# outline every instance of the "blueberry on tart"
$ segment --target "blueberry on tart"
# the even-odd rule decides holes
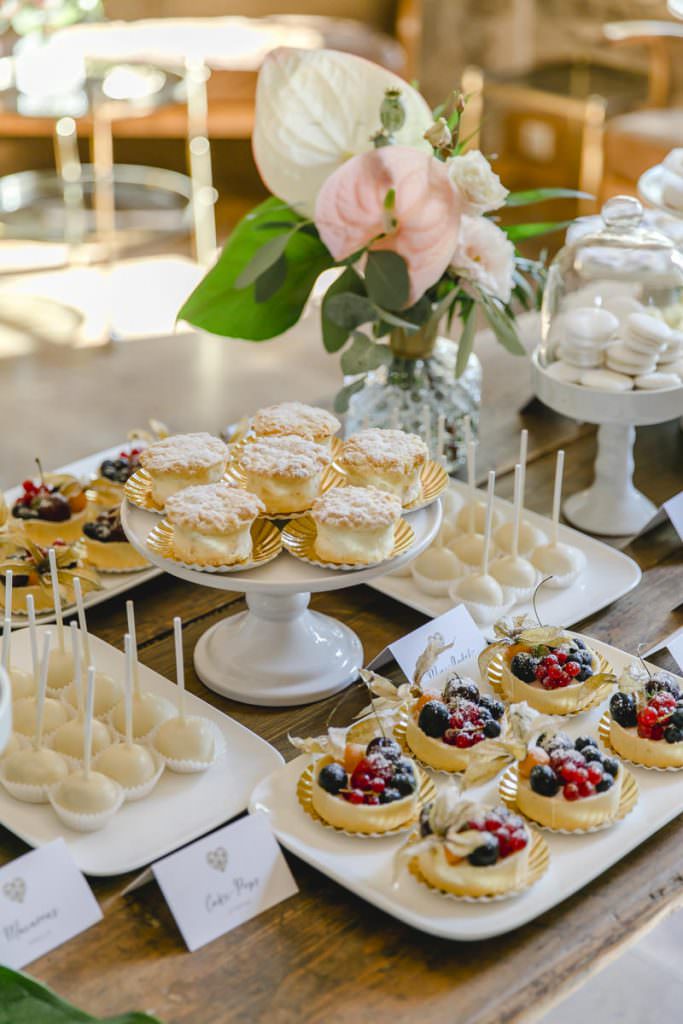
[[[440,693],[424,693],[408,707],[405,739],[410,750],[423,762],[433,768],[446,771],[462,771],[466,769],[472,748],[486,739],[499,737],[505,728],[505,705],[498,698],[481,693],[474,681],[454,675],[447,680]]]
[[[134,571],[146,568],[150,565],[133,547],[128,540],[121,524],[120,508],[116,507],[101,513],[93,520],[85,523],[83,527],[83,536],[87,561],[101,571]]]
[[[683,695],[677,681],[666,672],[660,671],[652,675],[638,662],[634,661],[619,679],[619,688],[609,701],[609,742],[615,752],[626,759],[642,766],[654,768],[683,768]]]

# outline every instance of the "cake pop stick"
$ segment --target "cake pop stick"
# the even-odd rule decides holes
[[[80,579],[76,577],[73,583],[74,592],[77,608],[77,613],[80,631],[81,631],[81,639],[83,652],[86,663],[89,667],[92,663],[88,633]]]
[[[3,670],[7,672],[9,668],[10,660],[11,638],[11,618],[6,616],[3,620],[3,631],[2,654],[2,658],[1,662]]]
[[[558,541],[558,532],[563,478],[564,460],[564,451],[560,449],[557,453],[555,472],[552,513],[552,543],[557,545]]]
[[[82,716],[84,712],[83,689],[82,668],[80,642],[77,623],[71,622],[70,629],[74,670],[73,675],[73,685],[76,693],[77,707],[78,713]]]
[[[44,714],[50,648],[51,642],[51,632],[47,631],[44,635],[43,639],[42,658],[40,664],[35,723],[35,731],[33,739],[33,745],[35,750],[40,750],[42,746]]]
[[[519,522],[515,527],[515,521],[503,523],[494,533],[494,539],[497,546],[500,550],[516,558],[520,555],[527,556],[538,545],[546,540],[545,533],[523,520],[527,455],[528,449],[528,430],[524,429],[520,432],[519,477]],[[516,537],[517,548],[513,551],[513,537]]]
[[[466,448],[467,470],[469,497],[468,522],[468,533],[475,533],[476,491],[476,484],[475,480],[476,470],[475,466],[476,452],[475,444],[472,440],[470,434],[469,417],[466,417]]]
[[[513,519],[511,525],[511,552],[497,559],[492,565],[491,573],[503,588],[507,598],[512,599],[516,603],[529,598],[536,581],[537,574],[533,565],[525,558],[519,555],[519,536],[521,517],[521,491],[522,469],[521,464],[515,465],[514,478],[514,494]]]
[[[585,564],[585,556],[581,550],[571,545],[559,541],[559,524],[564,462],[564,451],[559,450],[557,454],[555,472],[552,512],[552,542],[536,546],[531,555],[531,562],[543,576],[548,576],[547,587],[560,589],[572,585],[581,573]]]
[[[495,495],[495,471],[490,471],[488,475],[487,498],[485,512],[484,534],[479,571],[464,576],[452,586],[449,593],[452,599],[463,602],[475,619],[481,624],[491,624],[504,610],[507,603],[501,586],[489,572],[489,566]]]
[[[60,593],[55,550],[52,546],[48,552],[53,600],[55,610],[59,645],[60,651],[65,652],[65,644],[61,597]]]
[[[110,675],[96,670],[95,677],[95,715],[100,716],[107,714],[119,701],[121,696],[121,687]],[[86,619],[81,585],[79,579],[75,578],[73,583],[79,624],[84,661],[87,666],[95,665],[95,659],[92,654]]]
[[[83,763],[83,773],[85,778],[88,779],[90,774],[92,753],[92,732],[95,686],[95,668],[91,663],[87,670],[86,698],[84,728]]]
[[[71,654],[66,650],[60,590],[58,578],[56,556],[54,548],[50,548],[48,552],[53,599],[58,630],[59,645],[51,651],[48,675],[48,685],[51,690],[62,691],[71,683],[73,675],[73,660]]]
[[[13,571],[9,568],[5,573],[5,584],[4,607],[4,616],[11,619],[13,596]]]
[[[182,621],[180,617],[175,617],[173,621],[175,646],[175,652],[178,692],[178,712],[181,720],[185,720],[185,688],[184,665],[182,641]]]
[[[482,554],[481,571],[482,575],[488,575],[492,525],[493,519],[493,511],[495,484],[495,472],[490,470],[488,476],[487,499],[484,538],[484,542]]]
[[[135,694],[139,696],[140,692],[139,667],[137,649],[136,631],[134,611],[134,604],[132,600],[126,600],[127,627],[128,635],[130,642],[133,662],[133,685]]]
[[[35,608],[33,595],[27,595],[27,608],[29,627],[29,636],[33,673],[36,687],[38,686],[39,680],[39,667],[35,612]]]
[[[133,725],[132,702],[133,678],[133,644],[131,634],[126,634],[124,638],[125,662],[125,686],[124,690],[125,712],[125,740],[128,747],[131,747],[133,743]]]
[[[523,475],[522,464],[518,462],[515,466],[514,474],[513,519],[512,544],[511,551],[513,558],[517,558],[519,553],[519,534],[521,515],[522,485],[522,479]]]

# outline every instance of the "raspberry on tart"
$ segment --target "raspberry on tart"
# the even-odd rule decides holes
[[[148,567],[149,563],[138,553],[128,541],[121,524],[120,508],[116,507],[100,513],[94,520],[84,523],[83,534],[87,561],[102,571],[133,571]]]
[[[22,528],[25,535],[38,544],[49,545],[58,539],[69,542],[78,540],[87,515],[87,499],[82,485],[75,477],[65,474],[43,474],[38,459],[39,480],[27,479],[22,483],[22,493],[12,507],[12,516]]]
[[[676,680],[664,671],[651,676],[636,663],[621,677],[622,686],[611,698],[609,708],[609,742],[616,753],[634,763],[653,768],[683,768],[683,694]]]
[[[313,808],[327,824],[346,831],[364,834],[388,832],[409,824],[416,819],[418,808],[419,778],[414,762],[404,756],[400,746],[393,738],[380,736],[370,741],[365,748],[357,744],[348,744],[341,760],[328,753],[314,764],[311,796]]]
[[[562,732],[542,734],[535,744],[529,746],[526,758],[519,763],[516,802],[518,809],[528,818],[552,829],[579,830],[599,827],[615,818],[619,807],[624,772],[619,761],[599,750],[597,739],[586,736],[574,740]]]
[[[483,740],[497,738],[503,733],[505,706],[498,698],[481,693],[473,681],[455,675],[448,679],[440,693],[425,693],[409,706],[406,728],[406,744],[422,762],[437,770],[458,772],[465,770],[469,762],[471,750]]]

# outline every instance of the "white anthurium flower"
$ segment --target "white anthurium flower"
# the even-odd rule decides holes
[[[313,215],[317,195],[324,181],[348,159],[373,148],[371,137],[381,127],[380,109],[386,89],[399,89],[406,114],[404,126],[394,134],[397,143],[431,151],[431,146],[423,137],[425,130],[434,122],[429,106],[420,94],[396,74],[355,55],[329,50],[306,50],[282,47],[269,53],[260,70],[256,93],[255,121],[252,143],[255,160],[262,179],[271,192],[305,216]]]
[[[463,216],[461,220],[459,241],[451,262],[451,268],[459,275],[477,285],[484,291],[506,303],[510,300],[513,281],[514,261],[515,248],[502,230],[486,217],[478,216]]]
[[[447,162],[447,170],[452,183],[461,194],[465,204],[465,213],[472,215],[493,211],[503,205],[510,191],[502,185],[499,177],[492,169],[488,161],[479,150],[472,150],[464,154],[450,158]]]

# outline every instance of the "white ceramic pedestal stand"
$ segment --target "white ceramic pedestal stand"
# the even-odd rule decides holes
[[[679,418],[683,413],[683,387],[657,391],[605,392],[555,380],[543,370],[536,351],[532,358],[532,380],[535,393],[543,403],[558,412],[579,421],[598,424],[598,448],[595,464],[595,480],[589,488],[566,499],[562,508],[567,520],[584,531],[611,536],[623,536],[637,534],[657,512],[656,506],[633,486],[634,455],[633,450],[637,426],[655,424]]]
[[[144,540],[158,518],[125,502],[122,507],[122,525],[133,546],[159,568],[198,585],[245,593],[248,610],[224,619],[210,628],[198,641],[194,654],[195,671],[205,685],[216,692],[241,702],[264,706],[283,706],[309,703],[332,695],[354,680],[363,664],[363,650],[357,635],[346,625],[308,608],[310,594],[353,586],[396,569],[424,550],[436,536],[441,522],[441,501],[407,516],[416,538],[409,552],[378,566],[352,571],[337,571],[319,568],[284,553],[261,568],[230,574],[209,573],[186,569],[147,550]]]

